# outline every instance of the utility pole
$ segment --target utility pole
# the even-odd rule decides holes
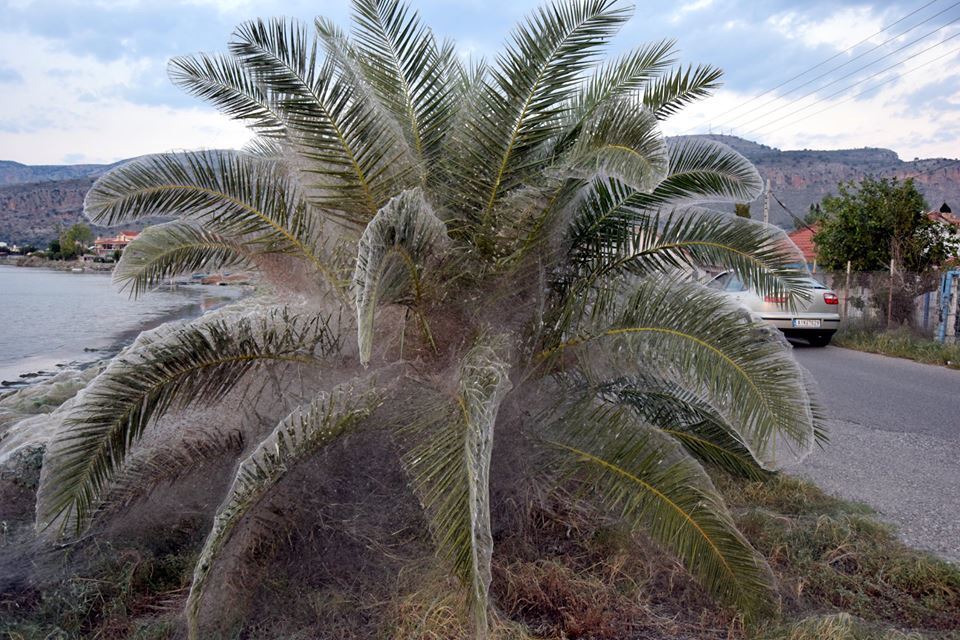
[[[763,220],[765,224],[769,224],[770,195],[771,184],[769,179],[767,178],[765,188],[764,199]]]

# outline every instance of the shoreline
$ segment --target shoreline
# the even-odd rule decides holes
[[[103,263],[85,262],[77,260],[66,261],[62,260],[51,260],[34,256],[9,255],[0,257],[0,266],[5,266],[31,268],[43,268],[56,271],[69,272],[76,268],[82,268],[84,273],[93,273],[112,274],[115,263]]]
[[[54,353],[31,356],[20,363],[9,365],[0,370],[0,398],[48,380],[65,371],[83,371],[102,362],[109,361],[130,344],[142,333],[168,323],[192,320],[249,296],[253,289],[248,285],[238,285],[219,290],[225,295],[213,297],[213,303],[206,306],[200,299],[185,299],[183,305],[165,312],[147,317],[137,326],[106,337],[108,343],[101,347],[83,346],[82,350],[69,353]],[[204,287],[200,291],[204,291],[209,287],[202,285],[180,285],[191,287]]]

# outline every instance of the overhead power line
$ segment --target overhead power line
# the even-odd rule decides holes
[[[813,83],[871,53],[908,33],[914,29],[958,6],[960,2],[956,2],[943,10],[919,23],[839,65],[789,90],[783,94],[775,97],[723,123],[718,126],[733,126],[736,121],[764,107],[773,103],[778,99]],[[960,20],[959,17],[902,46],[875,60],[866,64],[847,74],[811,91],[797,99],[803,99],[856,74],[857,73],[907,48],[933,34]],[[776,112],[780,107],[759,116],[761,118]]]
[[[786,212],[798,223],[809,230],[816,232],[816,230],[806,223],[806,221],[800,218],[781,202],[774,192],[771,189],[770,194],[781,208]]]
[[[737,105],[719,114],[716,118],[720,118],[747,105],[772,92],[840,57],[888,30],[939,1],[940,0],[930,0],[930,1],[892,23],[843,50],[771,88],[743,103]],[[695,126],[683,132],[685,134],[699,127]],[[913,28],[923,23],[918,23]],[[953,4],[948,10],[957,4]],[[942,11],[935,15],[941,15]]]
[[[904,179],[912,178],[942,170],[949,168],[955,165],[960,165],[960,159],[950,161],[943,165],[933,168],[918,172],[908,176],[904,176]]]
[[[897,63],[879,71],[864,79],[841,89],[810,104],[790,112],[777,121],[768,123],[742,133],[741,135],[746,136],[763,130],[773,125],[781,123],[784,119],[823,103],[838,95],[843,93],[854,87],[869,81],[878,76],[955,38],[960,37],[960,32]],[[960,52],[960,47],[923,63],[912,69],[855,94],[845,99],[828,106],[815,112],[781,125],[775,129],[766,132],[767,135],[771,134],[798,123],[831,109],[851,101],[863,95],[906,76],[946,57]]]
[[[764,119],[790,106],[792,102],[799,101],[814,95],[826,88],[836,84],[885,59],[910,47],[929,36],[959,21],[959,16],[944,25],[892,51],[885,55],[803,95],[799,97],[791,99],[791,103],[787,103],[761,114],[756,120]],[[866,78],[849,85],[832,94],[834,96],[873,78],[930,50],[960,35],[959,32],[917,53],[911,55]],[[769,125],[763,125],[748,131],[745,135]]]

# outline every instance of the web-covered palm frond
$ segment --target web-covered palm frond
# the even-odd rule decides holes
[[[314,366],[339,349],[339,339],[325,317],[314,314],[299,313],[287,307],[267,307],[239,315],[211,316],[187,325],[166,325],[144,334],[89,384],[65,419],[64,426],[45,462],[48,470],[38,507],[38,526],[44,528],[57,521],[63,533],[68,527],[81,532],[106,487],[146,428],[170,410],[214,402],[222,398],[251,372],[262,366],[290,364]]]
[[[109,226],[130,220],[153,216],[174,216],[200,222],[210,231],[237,237],[256,243],[261,251],[292,253],[324,272],[328,271],[318,250],[320,216],[308,204],[301,191],[284,168],[275,162],[233,151],[200,151],[156,155],[138,159],[114,169],[97,180],[85,197],[84,212],[92,221]]]
[[[557,454],[557,459],[585,483],[585,494],[609,508],[630,525],[645,530],[658,542],[677,555],[705,588],[716,597],[748,614],[754,614],[770,609],[773,601],[773,576],[764,558],[753,549],[736,527],[722,499],[701,467],[669,437],[644,423],[629,408],[594,402],[588,399],[575,404],[554,421],[544,435],[546,442]]]
[[[444,245],[447,238],[445,225],[432,211],[421,190],[417,188],[403,192],[388,203],[367,226],[360,239],[354,280],[360,357],[362,363],[367,364],[371,354],[375,311],[379,304],[398,302],[409,296],[412,306],[418,306],[422,295],[422,275],[428,259],[437,257],[436,253]]]
[[[639,208],[654,210],[673,205],[718,202],[751,202],[762,193],[763,183],[754,165],[740,154],[722,143],[694,137],[668,139],[669,155],[668,176],[649,193],[636,193],[630,203]]]
[[[252,20],[237,27],[229,49],[266,90],[279,97],[278,106],[287,129],[287,139],[296,147],[298,154],[311,161],[304,168],[310,179],[314,202],[326,210],[335,211],[350,222],[362,224],[370,220],[412,170],[397,132],[376,101],[364,99],[363,87],[351,81],[353,77],[340,72],[337,61],[331,57],[318,61],[322,53],[317,31],[292,19]]]
[[[297,409],[279,423],[251,454],[241,462],[226,499],[217,512],[212,529],[206,540],[195,569],[187,604],[189,636],[193,640],[200,638],[198,620],[208,578],[235,529],[269,491],[294,467],[322,449],[361,425],[383,400],[378,390],[340,386],[328,394],[322,394],[308,406]]]
[[[236,460],[244,449],[245,439],[242,431],[238,429],[224,431],[214,429],[167,440],[158,446],[136,451],[128,458],[120,472],[111,482],[91,518],[95,520],[104,512],[115,512],[147,497],[159,487],[173,483],[194,472],[205,464],[214,464],[227,460]]]
[[[648,192],[666,177],[668,168],[668,157],[667,148],[653,114],[632,100],[622,99],[608,102],[596,108],[591,116],[584,121],[567,160],[574,168],[584,172],[584,176],[588,178],[598,175],[614,177],[635,190]]]
[[[208,230],[198,223],[186,221],[174,221],[149,227],[126,247],[113,273],[113,282],[122,289],[129,289],[131,295],[137,297],[167,279],[180,274],[199,271],[214,271],[242,266],[250,266],[255,249],[240,241]]]
[[[498,58],[496,66],[482,84],[473,104],[467,106],[469,116],[462,131],[455,133],[453,142],[456,158],[455,179],[462,182],[459,189],[465,210],[486,224],[490,223],[499,198],[522,182],[523,177],[536,171],[543,143],[562,131],[567,95],[581,80],[581,74],[595,60],[600,47],[609,41],[631,13],[611,0],[588,0],[584,2],[554,2],[532,13],[511,35],[511,40]]]
[[[283,114],[278,110],[277,97],[260,85],[247,69],[233,56],[200,53],[189,56],[177,56],[169,62],[168,73],[172,82],[190,94],[198,97],[213,105],[226,115],[242,122],[257,134],[272,139],[282,139],[287,135]]]
[[[623,186],[612,180],[594,182],[590,199],[585,201],[571,227],[574,243],[570,250],[570,266],[585,283],[592,284],[624,275],[644,276],[682,272],[693,274],[698,268],[713,267],[734,271],[743,282],[761,295],[786,296],[792,303],[809,297],[809,281],[806,273],[795,268],[802,258],[784,232],[778,228],[750,220],[697,208],[687,208],[664,215],[635,210],[625,203]]]
[[[722,70],[711,65],[699,65],[695,67],[678,68],[668,75],[660,77],[645,88],[643,94],[643,104],[654,113],[658,119],[662,120],[676,113],[690,103],[710,95],[712,91],[720,86],[719,81],[723,74]]]
[[[702,396],[652,369],[646,369],[633,375],[594,385],[599,398],[605,402],[630,406],[642,421],[671,437],[702,463],[712,465],[734,475],[751,479],[762,479],[768,475],[754,458],[734,427]]]
[[[486,639],[488,597],[491,575],[492,540],[489,497],[490,467],[496,418],[503,397],[510,391],[509,366],[495,350],[497,340],[487,344],[479,344],[466,353],[460,365],[456,397],[440,399],[435,407],[425,409],[412,429],[422,443],[405,455],[404,462],[413,479],[414,488],[428,515],[439,555],[448,562],[467,589],[476,627],[477,637]]]
[[[738,433],[760,464],[770,468],[779,456],[807,454],[813,445],[814,419],[802,371],[782,342],[760,339],[763,326],[746,317],[723,295],[695,284],[662,277],[653,277],[641,281],[632,291],[625,291],[601,314],[579,329],[577,335],[560,343],[545,355],[584,345],[580,352],[584,358],[590,352],[607,369],[609,380],[632,375],[646,367],[657,368],[706,399]]]

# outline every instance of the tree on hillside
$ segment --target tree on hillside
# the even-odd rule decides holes
[[[84,254],[88,245],[93,239],[93,235],[90,227],[82,223],[76,223],[60,233],[59,238],[60,251],[61,255],[64,259],[71,259]]]
[[[659,122],[718,86],[715,67],[678,67],[672,42],[656,42],[597,65],[599,54],[631,13],[612,0],[556,0],[521,22],[496,60],[465,65],[451,43],[438,42],[414,12],[392,0],[354,0],[354,26],[349,35],[329,21],[253,20],[237,27],[226,54],[174,58],[169,69],[174,82],[249,126],[258,136],[245,151],[205,151],[149,156],[124,164],[100,178],[86,197],[86,214],[98,224],[115,225],[155,215],[178,219],[147,229],[125,249],[113,277],[137,296],[172,274],[240,267],[258,269],[278,290],[270,297],[145,334],[97,377],[70,410],[44,461],[37,523],[74,535],[162,483],[196,472],[203,480],[236,449],[224,446],[227,430],[237,430],[243,453],[198,559],[187,604],[191,637],[206,637],[204,623],[242,601],[216,597],[218,575],[237,565],[248,579],[279,545],[292,539],[290,518],[321,515],[276,506],[271,499],[288,491],[323,498],[303,474],[321,474],[348,447],[367,447],[354,473],[358,486],[397,464],[406,472],[441,563],[460,580],[478,638],[487,636],[495,521],[531,498],[526,486],[578,486],[591,504],[648,533],[681,560],[712,595],[752,616],[774,607],[773,573],[739,531],[703,464],[750,476],[782,457],[785,443],[805,452],[821,432],[805,376],[782,341],[770,340],[724,296],[688,280],[691,267],[708,264],[731,270],[762,294],[796,298],[807,294],[805,277],[790,266],[799,260],[778,228],[696,207],[694,203],[752,201],[763,187],[754,166],[732,150],[711,140],[663,137]],[[166,420],[180,412],[205,412],[203,420]],[[390,525],[407,536],[420,517]],[[395,501],[380,511],[383,518],[403,516]],[[321,533],[341,523],[325,519]]]
[[[735,203],[735,215],[742,218],[751,218],[750,207],[749,203]]]
[[[794,218],[794,228],[797,229],[812,227],[821,221],[825,215],[821,207],[820,203],[815,203],[810,205],[806,214],[802,219]]]
[[[951,246],[941,225],[926,218],[927,204],[911,179],[904,180],[866,178],[858,184],[853,182],[839,184],[839,195],[825,197],[822,204],[821,228],[814,238],[818,249],[818,261],[826,269],[843,269],[849,260],[853,269],[859,271],[888,271],[891,259],[899,270],[922,272],[944,261],[950,254]]]

